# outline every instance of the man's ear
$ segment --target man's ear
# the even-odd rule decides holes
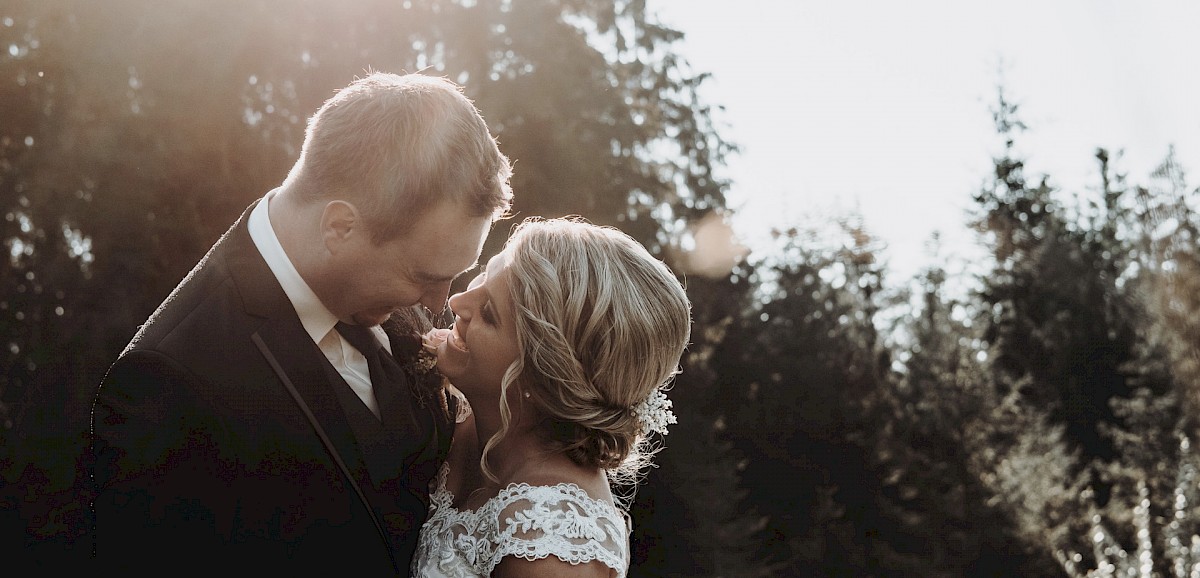
[[[320,225],[322,237],[325,246],[331,253],[337,253],[346,243],[358,240],[362,236],[366,234],[365,224],[361,218],[361,214],[355,205],[347,201],[335,200],[326,204],[322,213]]]

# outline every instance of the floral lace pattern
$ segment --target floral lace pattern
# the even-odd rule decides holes
[[[488,577],[504,557],[513,556],[533,561],[553,555],[566,562],[577,564],[598,561],[612,569],[615,576],[626,576],[629,558],[629,534],[626,517],[611,504],[593,499],[579,486],[567,483],[550,486],[531,486],[527,484],[511,484],[476,510],[459,511],[452,506],[454,496],[445,488],[448,466],[443,464],[435,481],[436,486],[431,496],[430,516],[421,529],[417,552],[412,567],[413,576],[436,578]]]

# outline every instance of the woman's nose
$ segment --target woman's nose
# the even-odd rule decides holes
[[[450,296],[448,299],[448,305],[453,315],[460,317],[464,315],[466,307],[465,306],[465,293],[458,293]]]

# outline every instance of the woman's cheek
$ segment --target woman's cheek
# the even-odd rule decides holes
[[[437,358],[437,368],[442,374],[451,379],[460,374],[469,359],[469,355],[452,346],[448,342],[444,342],[438,345],[436,352]]]

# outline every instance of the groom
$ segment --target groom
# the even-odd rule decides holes
[[[309,121],[301,155],[282,185],[251,205],[149,318],[105,376],[94,402],[92,432],[96,558],[101,566],[151,572],[164,559],[182,573],[267,571],[274,575],[345,573],[368,575],[406,573],[426,511],[427,488],[453,425],[438,400],[422,398],[399,367],[414,360],[406,336],[380,327],[397,309],[418,305],[442,311],[453,279],[475,266],[491,224],[509,210],[511,168],[475,107],[452,82],[436,77],[374,73],[335,93]]]

